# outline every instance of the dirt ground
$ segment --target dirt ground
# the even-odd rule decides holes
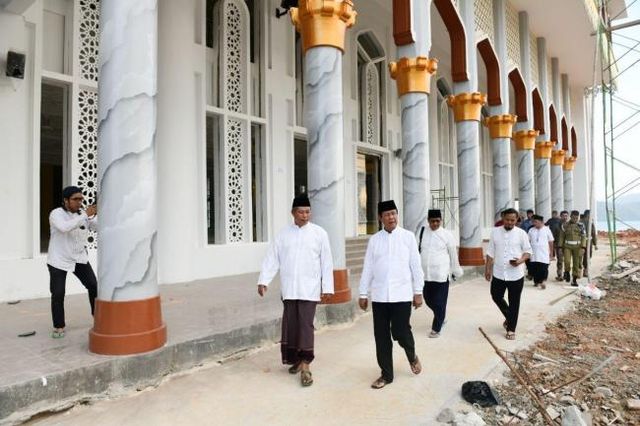
[[[606,292],[606,296],[598,301],[582,297],[576,304],[575,309],[546,325],[547,337],[526,350],[507,355],[522,376],[532,384],[547,410],[556,423],[560,424],[561,415],[567,407],[574,406],[580,410],[585,424],[602,425],[640,425],[640,410],[629,410],[628,400],[640,399],[640,271],[615,279],[610,275],[623,272],[640,265],[640,231],[623,231],[618,235],[619,253],[626,253],[611,271],[594,279],[598,287]],[[511,372],[505,372],[507,380],[495,388],[502,401],[502,406],[485,408],[482,416],[489,425],[514,424],[545,424],[531,398]],[[604,243],[607,237],[603,234],[600,241]],[[573,384],[564,385],[576,379],[580,379]],[[600,249],[608,249],[602,243]]]

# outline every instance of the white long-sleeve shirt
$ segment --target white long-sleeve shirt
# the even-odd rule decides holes
[[[366,252],[363,270],[360,283],[359,294],[361,298],[367,298],[370,291],[372,302],[401,302],[412,301],[414,296],[422,293],[424,276],[421,265],[415,236],[410,232],[398,226],[390,233],[383,229],[372,236],[369,241]]]
[[[441,227],[434,231],[426,225],[422,238],[422,243],[418,242],[421,249],[421,263],[424,275],[424,280],[431,282],[446,282],[450,273],[459,278],[463,275],[463,271],[459,264],[457,248],[457,243],[452,233],[448,230]]]
[[[280,231],[271,245],[263,262],[258,284],[267,286],[280,270],[282,300],[297,300],[320,301],[321,294],[334,294],[333,265],[332,257],[328,235],[324,229],[310,222],[301,227],[293,224]]]
[[[492,274],[495,278],[506,281],[516,281],[524,277],[524,263],[514,267],[508,261],[517,258],[521,258],[524,253],[532,254],[532,250],[527,233],[519,227],[515,227],[508,231],[502,226],[492,228],[489,244],[486,251],[487,256],[491,257],[494,261]]]
[[[86,246],[88,234],[89,230],[95,231],[97,228],[97,220],[96,215],[89,219],[84,210],[79,213],[72,213],[60,207],[53,210],[49,215],[50,231],[50,239],[49,243],[47,263],[55,268],[70,272],[74,271],[76,263],[84,264],[88,263],[88,256]]]

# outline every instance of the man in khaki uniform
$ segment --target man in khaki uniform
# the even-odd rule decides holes
[[[591,241],[591,249],[588,255],[589,259],[591,259],[594,250],[598,250],[597,243],[597,235],[594,222],[592,220],[591,227],[590,235]],[[585,242],[585,248],[582,261],[583,273],[585,277],[589,275],[588,266],[589,268],[589,262],[587,261],[587,257],[588,246]],[[590,217],[590,210],[584,210],[583,220],[582,221],[585,231],[589,229],[588,224]],[[587,241],[588,243],[589,236],[587,236]]]
[[[582,270],[582,260],[583,248],[586,243],[586,235],[584,225],[579,220],[579,211],[573,210],[570,216],[570,220],[562,226],[560,233],[560,245],[563,249],[564,263],[564,278],[566,282],[570,282],[570,270],[572,277],[571,286],[578,286],[577,279],[580,278]]]

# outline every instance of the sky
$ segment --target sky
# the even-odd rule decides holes
[[[614,126],[619,126],[614,131],[614,156],[640,169],[640,111],[640,64],[640,25],[613,32],[614,53],[620,74],[617,80],[617,92],[615,96],[622,99],[614,102]],[[604,200],[605,194],[604,151],[602,125],[602,98],[598,96],[594,115],[596,128],[594,141],[595,179],[595,200]],[[615,173],[615,188],[619,189],[640,176],[640,172],[617,161],[614,167]],[[640,1],[626,0],[627,6],[627,18],[617,20],[612,24],[615,25],[640,19]],[[635,187],[627,193],[640,193],[640,179]],[[611,11],[614,16],[618,11]]]

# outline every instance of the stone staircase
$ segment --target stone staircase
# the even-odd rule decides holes
[[[363,268],[365,254],[370,235],[362,236],[346,239],[346,266],[349,271],[351,277],[360,276]]]

